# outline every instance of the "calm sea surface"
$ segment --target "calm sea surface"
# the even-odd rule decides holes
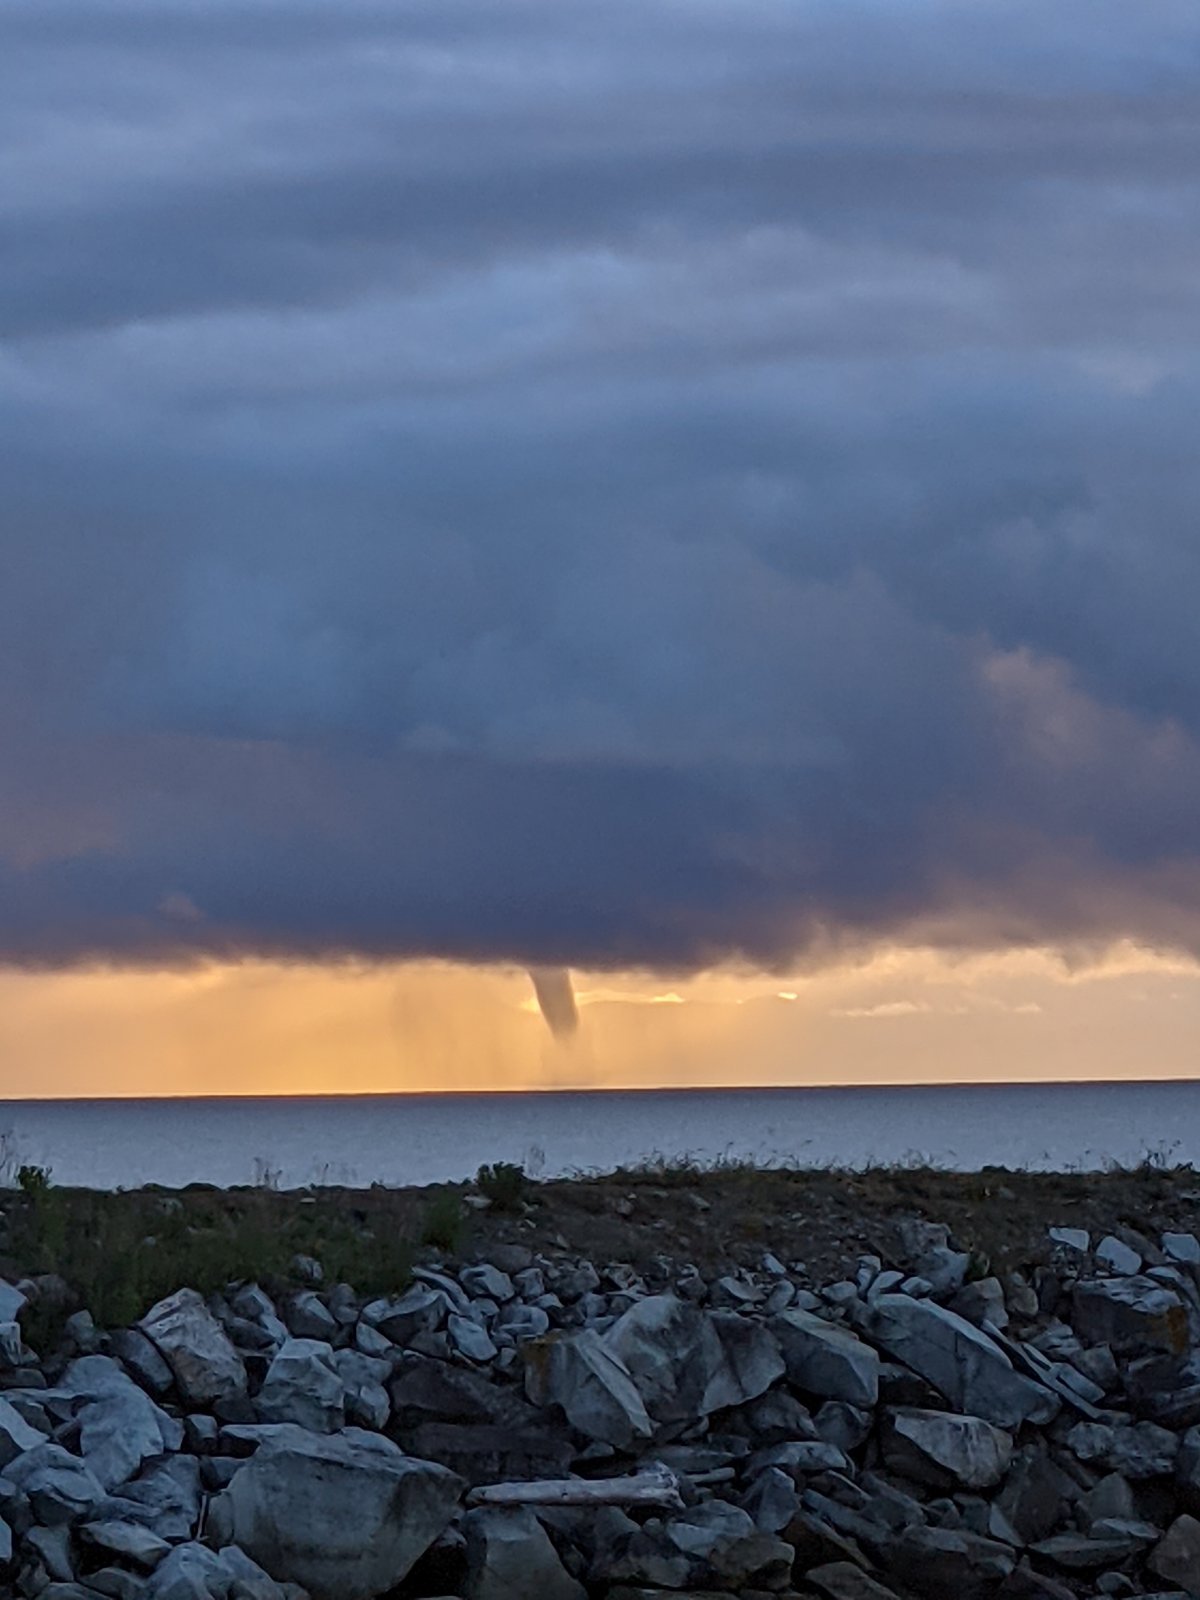
[[[57,1183],[105,1188],[204,1181],[224,1186],[266,1182],[289,1188],[312,1184],[423,1183],[467,1178],[485,1161],[520,1161],[536,1176],[602,1170],[660,1155],[710,1161],[729,1156],[810,1166],[927,1160],[949,1168],[972,1169],[990,1163],[1014,1167],[1097,1169],[1151,1156],[1200,1164],[1200,1081],[1133,1083],[667,1091],[613,1091],[299,1098],[0,1101],[0,1177],[8,1182],[23,1161],[49,1166]]]

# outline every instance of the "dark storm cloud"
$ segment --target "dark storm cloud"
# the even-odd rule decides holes
[[[6,7],[0,62],[0,955],[11,962],[176,961],[202,954],[499,956],[543,967],[811,959],[892,934],[966,944],[1135,937],[1200,948],[1200,734],[1198,377],[1200,23],[1191,4],[838,3],[380,4],[31,0]]]

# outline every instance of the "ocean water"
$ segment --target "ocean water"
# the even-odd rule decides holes
[[[602,1170],[657,1157],[711,1162],[730,1157],[817,1167],[925,1160],[960,1171],[991,1164],[1038,1169],[1095,1169],[1151,1158],[1200,1163],[1200,1081],[1094,1083],[309,1097],[0,1101],[0,1181],[10,1182],[25,1161],[49,1167],[56,1183],[108,1189],[203,1182],[226,1186],[260,1183],[281,1187],[424,1183],[468,1178],[486,1161],[515,1161],[539,1177]]]

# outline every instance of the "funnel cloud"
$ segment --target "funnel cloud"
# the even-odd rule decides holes
[[[578,1027],[578,1011],[570,975],[566,968],[530,968],[530,975],[541,1014],[555,1039],[564,1041],[573,1037]]]
[[[603,14],[549,0],[307,3],[112,0],[9,0],[0,65],[0,541],[0,965],[167,965],[255,956],[296,962],[425,957],[526,967],[556,1036],[575,1026],[567,968],[685,971],[727,962],[784,970],[899,940],[962,949],[1044,943],[1082,954],[1121,938],[1200,953],[1200,637],[1197,633],[1200,369],[1200,13],[1190,0],[1098,8],[1092,0],[948,0],[940,5],[719,0],[686,13],[668,0],[616,0]]]

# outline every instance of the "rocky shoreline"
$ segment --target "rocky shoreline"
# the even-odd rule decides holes
[[[712,1265],[632,1248],[627,1257],[584,1255],[526,1200],[508,1225],[456,1256],[426,1251],[405,1288],[381,1295],[329,1277],[320,1259],[296,1256],[285,1279],[239,1280],[204,1295],[185,1282],[125,1327],[100,1328],[86,1306],[64,1315],[52,1348],[30,1349],[29,1328],[70,1289],[53,1273],[10,1270],[0,1294],[0,1593],[58,1600],[363,1600],[378,1596],[480,1600],[652,1600],[703,1594],[848,1600],[1059,1600],[1085,1596],[1200,1596],[1200,1241],[1185,1224],[1200,1196],[1178,1173],[1167,1183],[1171,1228],[1117,1221],[1100,1234],[1065,1206],[1001,1263],[978,1246],[1004,1229],[1002,1216],[972,1231],[901,1205],[876,1220],[886,1249],[846,1248],[835,1272],[825,1238],[820,1269],[759,1237]],[[688,1185],[686,1207],[702,1226],[720,1179]],[[1019,1210],[1017,1188],[990,1181],[991,1208]],[[620,1186],[611,1191],[617,1222],[631,1222]]]

